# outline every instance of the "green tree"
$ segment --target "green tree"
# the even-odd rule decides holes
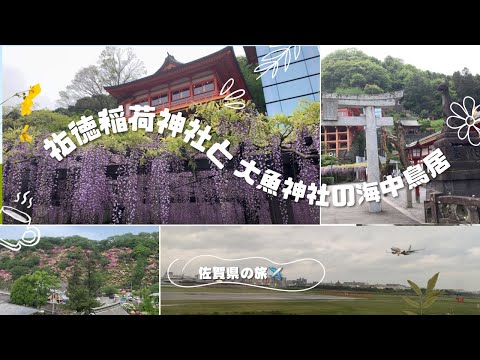
[[[17,279],[24,275],[29,273],[31,270],[31,268],[21,265],[15,265],[11,270],[12,275],[12,279],[16,280]]]
[[[257,81],[258,74],[254,73],[255,66],[249,65],[246,57],[241,56],[237,58],[240,69],[245,80],[246,84],[258,111],[264,113],[266,112],[266,108],[264,94],[261,80],[259,78]]]
[[[102,288],[102,292],[106,295],[104,296],[110,296],[118,293],[119,292],[117,287],[113,285],[106,285]]]
[[[453,74],[451,78],[451,93],[452,99],[462,102],[461,101],[464,97],[469,96],[473,97],[474,99],[478,99],[480,96],[480,75],[473,75],[468,68],[464,68],[461,72],[459,70]]]
[[[35,289],[32,283],[28,277],[30,275],[23,275],[14,282],[11,288],[11,294],[10,299],[11,303],[20,305],[31,306],[37,306],[36,300],[37,298]],[[48,300],[48,294],[47,297]]]
[[[26,123],[30,124],[29,132],[34,131],[44,131],[49,133],[61,131],[61,129],[65,129],[71,121],[79,118],[74,118],[58,113],[53,112],[48,110],[36,110],[29,115],[23,116],[22,119]],[[8,117],[4,117],[3,124],[3,128],[4,132],[9,129],[15,129],[19,125],[18,121],[13,118]],[[43,249],[43,244],[41,248]],[[38,245],[40,246],[40,242]]]
[[[74,106],[68,107],[68,111],[78,114],[82,114],[86,116],[91,115],[86,112],[91,112],[94,114],[96,114],[105,108],[109,109],[117,107],[118,104],[116,99],[109,95],[105,95],[101,94],[88,97],[84,97],[77,100]]]
[[[322,59],[322,92],[332,92],[339,88],[361,87],[361,85],[370,84],[374,84],[387,91],[391,89],[391,80],[388,71],[383,67],[380,61],[373,57],[369,56],[363,52],[356,49],[344,49],[333,52]]]
[[[441,116],[441,109],[439,95],[436,89],[440,80],[431,81],[425,72],[418,71],[410,74],[405,80],[405,88],[403,104],[406,108],[413,111],[423,118],[427,118],[431,116]]]
[[[144,258],[140,258],[142,259],[137,260],[135,267],[133,271],[131,280],[133,289],[137,290],[141,288],[142,282],[145,275],[145,267],[147,266],[147,262]]]
[[[146,288],[141,291],[142,301],[140,305],[140,310],[150,315],[156,315],[160,312],[159,311],[158,307],[155,307],[152,300],[151,294],[148,288]]]
[[[337,87],[334,92],[338,94],[345,95],[359,95],[364,94],[362,88],[358,87],[346,87],[348,88],[342,87]]]
[[[352,156],[361,156],[361,157],[365,156],[366,145],[366,141],[365,132],[363,131],[356,134],[352,142],[352,144],[350,148],[350,152]]]
[[[136,259],[144,258],[148,257],[151,253],[151,252],[150,248],[147,247],[140,243],[136,245],[133,251],[133,257]]]
[[[50,290],[58,286],[59,279],[55,276],[49,274],[45,271],[39,270],[30,275],[23,275],[13,283],[11,291],[10,301],[15,304],[38,307],[47,304]]]
[[[83,255],[81,251],[82,250],[77,249],[73,251],[67,253],[67,255],[66,255],[68,259],[73,259],[78,260],[82,259]]]
[[[77,265],[75,265],[71,276],[68,280],[67,294],[69,299],[67,305],[70,309],[75,311],[78,313],[83,313],[90,314],[93,308],[99,306],[98,302],[90,293],[88,288],[85,284],[83,279],[80,267]]]
[[[362,74],[361,74],[355,73],[357,74],[353,74],[350,79],[350,84],[352,87],[363,88],[364,88],[367,83],[367,81],[366,77]]]
[[[59,269],[64,270],[70,265],[70,262],[66,259],[64,259],[60,261],[57,265]]]
[[[93,97],[107,94],[103,87],[117,85],[132,81],[141,77],[146,74],[146,69],[142,61],[137,58],[132,48],[124,48],[108,46],[102,51],[98,60],[98,65],[91,65],[81,69],[75,74],[74,78],[65,90],[59,92],[60,100],[58,101],[63,107],[67,108],[74,105],[78,100],[87,97]],[[107,107],[106,98],[98,98],[103,107]]]
[[[391,90],[395,91],[396,90],[402,90],[404,85],[405,71],[406,67],[402,59],[395,58],[391,56],[387,56],[383,61],[382,65],[387,71],[391,80]]]
[[[103,86],[115,86],[135,80],[146,74],[146,69],[143,62],[139,59],[137,57],[132,48],[123,48],[112,46],[107,46],[102,52],[98,61]]]
[[[322,91],[348,95],[367,94],[404,90],[404,98],[402,104],[404,108],[424,118],[441,117],[440,95],[436,89],[441,82],[447,80],[452,82],[451,91],[453,99],[469,95],[475,98],[480,97],[480,75],[473,76],[466,68],[461,72],[457,72],[451,77],[436,73],[420,70],[410,64],[406,64],[400,59],[387,56],[383,62],[356,49],[342,49],[331,53],[322,59]]]
[[[334,165],[338,164],[339,159],[335,156],[326,154],[322,154],[324,155],[321,155],[321,165],[323,166],[327,166]]]
[[[377,85],[375,84],[367,84],[364,89],[364,93],[367,94],[380,94],[384,92],[384,90]]]
[[[20,106],[20,105],[21,104],[13,106],[5,105],[2,106],[3,114],[4,114],[3,117],[5,118],[9,118],[13,120],[17,120],[21,117]]]
[[[40,259],[38,256],[34,255],[29,257],[22,262],[24,266],[31,269],[39,265],[40,263]]]
[[[154,284],[150,286],[150,293],[159,293],[159,284],[160,283],[156,282]]]
[[[85,272],[85,284],[88,290],[89,294],[92,298],[97,296],[102,285],[102,278],[101,273],[97,271],[96,267],[95,254],[90,252],[86,257]]]

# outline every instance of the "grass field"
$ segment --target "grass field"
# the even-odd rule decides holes
[[[207,300],[203,301],[179,300],[172,301],[162,300],[161,315],[200,314],[217,314],[246,315],[250,314],[267,315],[286,315],[290,314],[307,315],[404,315],[403,310],[417,311],[406,304],[400,295],[384,295],[349,292],[348,295],[344,292],[320,291],[313,291],[309,294],[324,294],[356,297],[356,300],[274,300],[257,300],[253,301],[241,300]],[[454,297],[442,297],[424,313],[428,315],[450,314],[455,315],[480,315],[480,298],[466,298],[464,303],[456,302]],[[162,288],[162,292],[169,291],[179,291],[174,288]],[[225,291],[225,289],[211,288],[210,292]],[[227,292],[241,292],[241,289],[228,289]]]

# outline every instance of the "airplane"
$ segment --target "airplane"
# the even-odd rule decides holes
[[[412,250],[411,244],[407,250],[404,250],[397,247],[391,247],[390,251],[386,251],[398,256],[403,255],[409,255],[413,253],[417,252],[425,249],[420,249]]]
[[[271,277],[272,279],[276,276],[279,280],[282,280],[281,272],[283,268],[283,267],[278,268],[278,269],[274,267],[268,267],[268,268],[272,273]]]

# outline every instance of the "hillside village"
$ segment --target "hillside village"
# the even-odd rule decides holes
[[[158,233],[141,233],[137,235],[127,234],[96,241],[77,236],[57,238],[43,238],[35,248],[25,248],[18,252],[13,252],[6,249],[0,249],[0,312],[26,313],[85,314],[96,313],[105,315],[114,314],[158,314],[158,295],[159,249]],[[28,284],[34,281],[53,284],[44,292],[41,300],[28,294]]]

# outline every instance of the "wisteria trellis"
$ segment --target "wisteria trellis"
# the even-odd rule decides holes
[[[200,171],[191,171],[178,156],[167,150],[161,136],[155,134],[150,142],[129,148],[120,154],[101,146],[91,146],[80,149],[77,153],[61,162],[51,158],[42,147],[43,138],[38,138],[33,157],[28,157],[25,144],[19,144],[9,151],[4,167],[4,201],[7,206],[12,202],[19,191],[31,191],[34,201],[31,211],[33,222],[38,223],[207,223],[269,223],[273,222],[319,223],[319,207],[308,205],[308,200],[302,200],[297,203],[283,200],[281,191],[275,199],[233,175],[234,169],[241,169],[240,160],[255,160],[262,172],[268,167],[283,174],[285,166],[295,168],[299,179],[319,184],[319,168],[318,159],[306,159],[293,154],[282,154],[278,135],[271,135],[268,147],[260,148],[253,143],[248,135],[252,127],[250,123],[256,119],[249,109],[244,109],[245,121],[231,122],[221,118],[217,131],[218,136],[237,135],[243,139],[241,145],[230,151],[234,154],[233,165],[220,170],[200,153],[194,161],[210,164]],[[298,128],[297,139],[291,146],[299,153],[304,153],[311,149],[319,150],[318,130],[311,133]],[[314,141],[307,149],[303,138],[308,135],[313,137]],[[281,219],[275,219],[272,215],[274,208],[280,209]],[[159,153],[154,156],[145,156],[147,149],[154,149]],[[286,158],[290,163],[283,165]]]

